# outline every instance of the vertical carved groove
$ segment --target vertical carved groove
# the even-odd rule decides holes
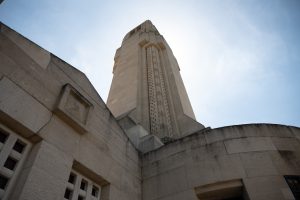
[[[166,137],[172,137],[172,128],[170,115],[169,106],[167,98],[165,86],[163,73],[162,68],[161,70],[162,65],[160,61],[159,53],[157,48],[153,46],[150,46],[146,48],[147,73],[148,89],[149,104],[150,114],[150,127],[151,133],[156,135],[161,138]]]

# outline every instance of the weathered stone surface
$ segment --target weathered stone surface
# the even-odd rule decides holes
[[[259,200],[264,200],[268,199],[281,200],[286,198],[284,196],[286,192],[282,193],[282,189],[289,189],[287,184],[282,176],[263,176],[265,177],[248,178],[243,180],[244,183],[248,193],[250,199]]]
[[[141,137],[139,141],[138,148],[142,153],[146,153],[150,151],[152,151],[161,147],[164,145],[159,138],[154,135],[148,135]]]
[[[30,140],[38,143],[33,145],[33,149],[30,153],[19,177],[18,185],[16,185],[13,199],[62,199],[67,185],[68,177],[73,167],[72,163],[79,162],[87,171],[91,171],[98,176],[103,178],[108,185],[103,186],[105,193],[103,200],[119,199],[118,193],[125,199],[136,200],[141,199],[141,175],[140,160],[138,152],[130,142],[127,136],[83,73],[57,58],[49,53],[50,57],[49,63],[46,68],[37,61],[32,61],[33,57],[27,54],[22,47],[1,33],[0,36],[1,40],[0,57],[1,74],[0,89],[1,115],[9,116],[0,122],[24,136],[29,137],[23,133],[28,130],[38,136],[38,140]],[[62,88],[66,83],[71,84],[80,95],[74,95],[67,99],[62,110],[72,116],[75,122],[84,124],[87,131],[84,135],[77,134],[79,128],[55,116],[53,112],[57,103]],[[85,110],[86,106],[85,102],[90,102],[94,108],[88,119]],[[75,111],[71,105],[78,105],[80,112]],[[16,122],[22,124],[19,129],[14,129]],[[87,172],[87,179],[93,179]],[[17,39],[26,40],[23,36]],[[29,41],[19,41],[23,44]],[[29,53],[34,53],[35,49]]]
[[[180,75],[178,64],[170,48],[151,22],[147,20],[127,34],[124,38],[122,45],[117,51],[115,57],[115,62],[113,70],[114,75],[107,102],[108,106],[116,118],[125,115],[130,115],[135,119],[136,123],[142,125],[147,132],[155,135],[161,139],[166,138],[179,138],[191,134],[204,128],[204,126],[196,121],[194,114]]]
[[[197,200],[196,189],[219,185],[225,182],[239,182],[240,194],[248,196],[250,200],[279,199],[295,199],[283,176],[287,175],[300,175],[300,147],[299,143],[300,129],[296,127],[270,124],[254,124],[231,126],[214,129],[203,129],[202,125],[195,121],[179,72],[178,64],[168,45],[151,22],[147,21],[126,35],[120,49],[116,51],[114,70],[114,79],[116,83],[112,85],[112,98],[108,100],[115,115],[123,114],[116,119],[106,106],[84,74],[55,56],[47,52],[1,24],[0,41],[0,107],[1,131],[27,138],[28,145],[32,147],[27,157],[24,156],[25,163],[19,163],[21,171],[16,172],[17,181],[9,198],[18,200],[25,199],[42,200],[62,199],[68,183],[69,174],[73,169],[102,188],[101,200],[173,200],[186,199]],[[12,156],[19,155],[0,142],[0,154],[5,153]],[[62,89],[67,83],[75,93],[65,92],[65,100],[59,101]],[[63,114],[72,120],[72,123],[63,117],[52,113],[57,107],[57,101]],[[155,125],[157,135],[169,136],[173,133],[176,137],[162,137],[164,144],[151,131]],[[82,126],[85,130],[85,134],[77,134]],[[89,105],[93,105],[93,109],[87,112]],[[154,81],[151,88],[146,83]],[[154,96],[149,98],[150,88]],[[155,75],[144,69],[152,70]],[[151,117],[160,121],[151,121]],[[223,188],[224,195],[228,188]],[[149,102],[152,97],[152,108]],[[73,123],[82,124],[77,127]],[[155,95],[160,96],[155,101]],[[11,148],[15,145],[11,141]],[[2,136],[1,141],[5,141]]]
[[[186,197],[195,196],[194,187],[203,186],[220,182],[239,179],[243,181],[244,187],[251,199],[279,199],[290,198],[291,193],[282,175],[293,174],[299,174],[300,169],[298,156],[300,152],[297,146],[298,140],[296,137],[292,138],[289,130],[286,126],[275,126],[278,130],[275,132],[267,132],[263,138],[263,132],[259,133],[259,125],[253,125],[253,130],[251,128],[251,124],[244,127],[240,125],[209,130],[204,133],[200,132],[170,143],[159,149],[143,155],[143,162],[142,175],[145,182],[143,182],[143,195],[150,199],[167,199],[172,197],[176,198],[177,193],[168,195],[161,197],[155,193],[160,193],[157,186],[157,182],[162,182],[164,177],[162,174],[171,173],[175,167],[180,168],[184,167],[186,172],[187,186],[183,186],[177,191],[191,191],[185,193]],[[274,124],[269,129],[267,124],[262,124],[262,130],[274,130]],[[268,188],[264,192],[263,187],[266,182]],[[256,131],[255,136],[246,132]],[[253,136],[249,137],[244,136],[249,134]],[[260,194],[255,194],[257,189]],[[281,177],[278,180],[273,177]],[[271,191],[276,189],[276,193]]]
[[[227,151],[229,154],[238,153],[255,151],[259,151],[276,150],[276,149],[272,142],[271,138],[265,137],[250,137],[246,138],[241,138],[228,140],[224,141]]]
[[[241,159],[247,175],[247,177],[267,176],[272,175],[277,175],[278,173],[276,169],[273,164],[271,159],[267,152],[247,152],[249,153],[244,153],[240,154]]]
[[[5,77],[0,80],[0,89],[1,93],[0,98],[0,103],[1,115],[7,115],[12,119],[20,123],[32,131],[32,133],[36,133],[49,121],[52,114],[48,109],[17,85],[7,78]]]
[[[11,40],[12,41],[25,52],[26,52],[28,56],[29,56],[40,66],[44,69],[46,69],[50,61],[50,53],[32,42],[31,41],[26,39],[21,35],[17,33],[9,28],[2,24],[1,25],[1,33]]]
[[[125,131],[127,135],[131,141],[135,146],[137,149],[139,146],[141,138],[149,134],[142,126],[138,125],[137,125],[135,126],[134,126]]]

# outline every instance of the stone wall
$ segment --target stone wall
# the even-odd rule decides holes
[[[259,200],[294,199],[284,176],[300,174],[300,129],[296,127],[266,124],[239,125],[213,129],[207,128],[179,139],[166,141],[166,144],[155,150],[142,155],[135,148],[85,75],[81,72],[4,25],[0,23],[0,155],[0,199],[22,200],[63,199],[67,188],[72,190],[74,198],[77,194],[89,196],[92,192],[91,184],[101,187],[101,200],[178,200],[186,199],[195,200],[222,199],[231,195],[241,195],[244,199]],[[138,65],[138,60],[133,58],[138,51],[134,44],[128,43],[128,54],[120,55],[121,50],[117,50],[115,72],[120,72],[118,79],[122,82],[122,72],[128,64],[135,70]],[[74,173],[78,178],[87,180],[89,185],[86,192],[78,191],[79,183],[70,184],[70,173]],[[146,130],[135,127],[133,134],[146,136]],[[185,129],[193,127],[190,120],[180,119]],[[130,110],[123,101],[120,105],[120,109]],[[128,123],[124,117],[123,127]],[[124,55],[123,63],[119,60]],[[133,107],[140,102],[135,101]],[[137,90],[132,92],[137,96]],[[12,158],[8,164],[8,158]]]
[[[202,131],[191,135],[168,144],[157,150],[148,153],[143,156],[142,167],[142,175],[143,181],[142,192],[144,200],[164,200],[197,199],[196,195],[198,188],[214,185],[228,181],[240,180],[244,189],[244,198],[253,200],[278,199],[294,199],[292,194],[284,178],[284,175],[300,175],[300,128],[280,125],[262,124],[253,124],[251,125],[244,125],[232,126]]]
[[[74,170],[93,182],[102,187],[101,199],[123,199],[134,200],[141,199],[141,171],[138,153],[133,146],[89,81],[84,74],[50,53],[41,48],[1,23],[0,44],[0,107],[1,131],[15,134],[32,144],[24,165],[17,164],[18,177],[16,183],[9,182],[6,189],[14,190],[4,198],[13,199],[28,199],[32,200],[45,199],[63,199],[71,169]]]

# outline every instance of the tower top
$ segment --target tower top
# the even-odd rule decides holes
[[[115,58],[115,62],[113,71],[114,75],[107,102],[107,104],[116,118],[120,120],[126,119],[123,125],[125,129],[136,125],[140,125],[150,134],[152,134],[166,141],[166,138],[179,138],[204,128],[204,126],[197,122],[179,72],[179,66],[170,48],[162,36],[150,20],[147,20],[127,33],[123,40],[121,47],[116,51]]]
[[[123,41],[138,33],[147,33],[152,32],[156,34],[160,34],[159,33],[157,29],[150,20],[147,20],[145,21],[127,33],[124,38]]]

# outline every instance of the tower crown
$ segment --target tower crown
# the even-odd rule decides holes
[[[204,128],[205,127],[196,121],[192,108],[179,72],[179,66],[170,48],[162,36],[150,20],[147,20],[129,32],[124,38],[121,47],[116,51],[114,68],[113,71],[114,75],[107,102],[107,104],[116,118],[124,121],[124,127],[129,128],[135,125],[140,125],[150,134],[152,134],[162,139],[169,138],[178,138]]]
[[[158,34],[159,34],[158,30],[156,28],[152,23],[150,20],[146,20],[146,21],[142,23],[136,27],[126,34],[123,40],[123,41],[129,38],[135,34],[147,33],[152,32]]]

